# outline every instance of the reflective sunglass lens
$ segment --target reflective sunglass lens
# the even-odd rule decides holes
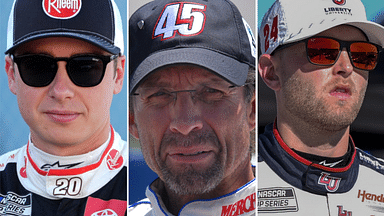
[[[309,58],[312,63],[323,65],[330,65],[334,63],[339,53],[340,48],[340,44],[336,41],[331,39],[325,38],[313,38],[308,40],[307,47],[307,53]]]
[[[363,43],[358,42],[351,44],[350,49],[350,50],[352,61],[355,67],[366,70],[372,70],[376,67],[378,56],[378,52],[377,47],[373,45],[368,43]]]
[[[321,65],[330,65],[334,64],[338,57],[342,46],[349,46],[349,53],[351,62],[356,68],[364,70],[373,70],[376,66],[378,59],[378,55],[379,51],[377,47],[371,43],[365,42],[354,42],[338,41],[334,39],[328,38],[323,38],[312,38],[308,39],[307,44],[307,54],[310,62],[314,64]]]

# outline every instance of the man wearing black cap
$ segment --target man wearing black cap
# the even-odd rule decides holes
[[[129,209],[130,215],[234,215],[254,215],[256,206],[255,175],[251,163],[251,155],[250,132],[255,128],[254,58],[255,48],[251,31],[234,4],[227,0],[206,1],[202,0],[183,1],[157,0],[143,6],[134,13],[130,19],[130,133],[139,139],[144,157],[149,167],[160,177],[149,185],[145,193],[148,198],[133,205]]]
[[[0,157],[0,215],[126,215],[127,203],[127,144],[112,127],[110,123],[110,108],[113,96],[121,91],[124,78],[124,66],[125,62],[122,24],[119,10],[113,0],[100,0],[96,1],[86,0],[63,1],[39,0],[16,0],[13,6],[8,23],[7,45],[5,65],[10,90],[17,96],[20,113],[31,130],[27,145]]]

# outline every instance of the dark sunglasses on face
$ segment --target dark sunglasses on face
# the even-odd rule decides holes
[[[344,41],[329,37],[312,37],[307,39],[297,42],[290,44],[284,45],[278,48],[279,49],[285,48],[301,42],[305,42],[306,46],[306,51],[308,60],[313,64],[318,65],[326,66],[330,66],[336,63],[344,47],[346,48],[349,56],[350,61],[355,68],[369,71],[374,70],[378,62],[379,54],[383,48],[375,44],[365,41]]]
[[[74,84],[81,87],[92,87],[100,84],[104,76],[107,64],[118,57],[118,55],[107,56],[90,54],[82,55],[77,55],[67,58],[60,57],[56,58],[47,55],[39,54],[26,54],[28,55],[14,56],[13,61],[17,64],[21,78],[26,85],[34,87],[41,87],[48,86],[54,79],[58,70],[58,66],[57,62],[62,61],[66,61],[66,70],[69,77]]]

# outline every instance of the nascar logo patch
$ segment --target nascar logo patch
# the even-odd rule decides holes
[[[7,215],[24,216],[31,215],[32,211],[32,194],[23,195],[23,196],[17,194],[12,192],[9,192],[5,195],[0,194],[0,215]]]
[[[258,212],[272,213],[293,212],[297,212],[299,208],[298,209],[298,204],[295,192],[293,188],[289,187],[275,187],[271,188],[258,188]]]
[[[56,19],[69,19],[74,17],[80,12],[82,5],[82,0],[43,0],[42,2],[42,6],[45,13],[50,17]]]

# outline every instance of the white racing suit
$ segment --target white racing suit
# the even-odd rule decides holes
[[[351,139],[351,146],[353,146],[353,155],[351,160],[347,166],[339,168],[332,168],[313,163],[299,156],[286,145],[275,128],[271,124],[266,127],[264,134],[259,136],[258,152],[259,156],[258,163],[258,215],[269,215],[275,213],[281,213],[279,215],[344,216],[361,216],[384,215],[384,162],[370,155],[355,147]]]
[[[256,213],[256,179],[254,179],[249,182],[237,190],[223,196],[207,200],[198,200],[187,203],[180,211],[178,215],[181,216],[235,216],[239,215],[244,216],[254,216]],[[158,192],[164,189],[163,184],[160,179],[157,179],[147,187],[146,192],[147,198],[140,201],[130,206],[128,215],[137,216],[174,216],[166,209]]]
[[[76,156],[63,157],[51,156],[53,158],[42,158],[48,160],[54,158],[54,163],[46,164],[42,166],[37,165],[40,158],[33,159],[31,155],[32,145],[30,141],[23,147],[0,156],[0,216],[7,215],[21,215],[45,216],[62,215],[69,216],[126,215],[127,207],[127,170],[128,154],[127,143],[120,138],[119,134],[114,131],[111,126],[111,132],[108,141],[101,147],[94,151],[84,154],[84,158]],[[94,157],[96,162],[83,166],[80,165],[87,162],[88,157]],[[71,157],[78,159],[79,163],[73,163],[69,165]],[[99,155],[93,155],[96,151]],[[59,158],[56,163],[56,158]]]

